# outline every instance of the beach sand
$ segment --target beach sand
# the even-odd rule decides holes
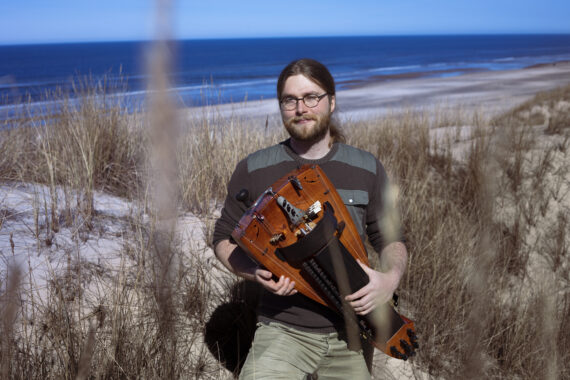
[[[337,91],[337,113],[340,119],[360,120],[410,108],[440,107],[445,108],[461,107],[465,110],[484,110],[486,115],[496,115],[529,99],[539,92],[570,84],[570,62],[556,62],[517,70],[472,72],[457,76],[438,78],[408,78],[387,80],[373,80],[358,85],[352,84],[350,89]],[[187,109],[187,115],[191,117],[207,115],[245,117],[262,122],[279,119],[279,109],[275,99],[260,100],[214,106]]]
[[[496,114],[513,107],[533,97],[537,92],[549,90],[570,83],[570,61],[516,70],[475,72],[453,77],[408,79],[368,84],[359,88],[342,91],[338,94],[339,111],[345,115],[363,116],[373,114],[381,114],[389,110],[395,110],[411,107],[431,107],[435,106],[450,107],[462,106],[467,109],[484,109],[486,114]]]

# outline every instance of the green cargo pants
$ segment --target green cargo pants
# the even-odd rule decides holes
[[[252,345],[238,379],[248,380],[253,379],[285,379],[289,380],[298,379],[311,379],[326,380],[330,379],[355,380],[367,379],[371,378],[367,364],[371,365],[373,351],[372,347],[366,345],[366,355],[362,350],[358,352],[348,350],[346,341],[338,339],[338,333],[319,334],[302,331],[277,323],[266,324],[259,323]]]

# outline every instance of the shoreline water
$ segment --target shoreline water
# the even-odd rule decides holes
[[[434,106],[447,108],[460,106],[468,111],[484,107],[487,114],[497,114],[529,99],[539,92],[570,84],[570,61],[566,60],[539,64],[513,70],[485,70],[470,68],[430,71],[421,71],[398,74],[376,75],[364,80],[341,81],[343,89],[337,90],[337,114],[340,119],[360,120],[410,108],[424,108]],[[279,119],[279,111],[276,98],[269,98],[202,106],[180,105],[185,117],[241,117],[264,122]],[[36,103],[37,110],[44,111],[49,108],[45,101]],[[460,75],[440,76],[443,72],[461,73]],[[28,103],[20,103],[17,107],[27,107]],[[119,100],[119,95],[110,95],[109,100],[116,96]],[[7,120],[11,119],[0,115],[0,119]],[[175,87],[172,92],[177,93]],[[142,97],[139,104],[143,104]]]
[[[310,57],[325,63],[337,81],[339,91],[348,90],[377,81],[388,81],[432,77],[447,77],[479,71],[511,70],[559,60],[570,60],[570,34],[542,34],[498,35],[363,36],[208,40],[185,40],[173,42],[173,65],[168,76],[173,88],[171,92],[181,108],[275,98],[275,81],[284,65],[294,59]],[[50,101],[62,97],[52,94],[60,89],[67,98],[75,98],[91,87],[102,86],[108,97],[120,98],[128,112],[136,111],[146,96],[149,78],[145,63],[149,58],[149,42],[137,42],[133,41],[22,46],[0,46],[0,105],[0,112],[4,118],[10,115],[9,108],[22,102],[32,104],[39,115],[49,112]],[[26,107],[26,113],[33,107]]]
[[[491,71],[476,71],[449,77],[410,77],[377,81],[367,81],[351,88],[337,91],[337,106],[338,116],[342,119],[359,120],[383,115],[389,112],[396,112],[411,108],[439,107],[444,108],[460,107],[468,111],[484,108],[487,115],[495,115],[505,111],[531,98],[540,92],[546,91],[570,84],[570,61],[557,61],[549,63],[513,70]],[[261,123],[280,117],[276,98],[234,103],[229,103],[212,106],[187,107],[184,112],[187,117],[198,117],[210,115],[226,117],[245,117]]]
[[[416,79],[432,77],[441,78],[451,76],[458,76],[474,72],[491,71],[487,69],[477,68],[470,68],[466,67],[464,68],[459,68],[438,70],[426,71],[414,71],[396,74],[378,75],[373,75],[365,79],[357,79],[342,81],[336,84],[339,85],[345,90],[350,89],[354,89],[366,86],[375,83],[387,82],[395,80],[410,79]]]
[[[371,76],[365,80],[354,80],[339,82],[345,89],[355,89],[368,86],[372,84],[387,82],[395,80],[409,79],[434,78],[442,78],[462,76],[466,74],[482,72],[501,72],[519,70],[536,69],[538,68],[553,67],[557,65],[564,65],[570,63],[570,60],[557,60],[555,61],[530,65],[516,69],[504,70],[492,70],[483,68],[463,67],[458,67],[449,69],[435,70],[428,71],[428,70],[405,72],[405,73],[382,75],[375,75]]]

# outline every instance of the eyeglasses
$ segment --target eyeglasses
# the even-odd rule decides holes
[[[328,93],[325,93],[321,95],[310,94],[303,96],[305,97],[297,98],[289,96],[284,98],[280,101],[280,106],[282,110],[290,111],[296,109],[298,103],[301,99],[305,106],[309,108],[313,108],[317,106],[321,99],[328,95]]]

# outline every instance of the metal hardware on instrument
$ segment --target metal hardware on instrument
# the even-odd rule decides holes
[[[318,214],[322,209],[322,207],[320,201],[316,201],[313,205],[310,206],[306,213],[308,218],[312,220],[316,218],[318,215]]]
[[[289,180],[295,188],[295,189],[299,190],[303,190],[303,188],[300,181],[299,180],[296,176],[289,176]]]
[[[282,196],[277,196],[277,203],[283,210],[286,214],[289,220],[293,225],[297,227],[303,221],[305,214],[302,210],[292,205]]]
[[[284,240],[284,234],[282,233],[277,233],[272,236],[270,240],[270,243],[274,245],[278,244],[283,238]]]

